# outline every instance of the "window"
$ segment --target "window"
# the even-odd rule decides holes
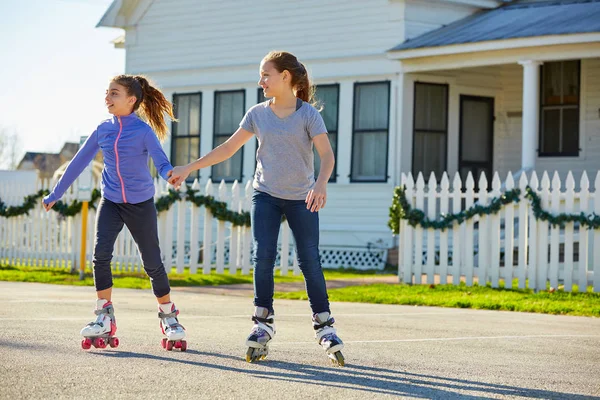
[[[263,89],[259,87],[257,90],[257,104],[259,104],[267,100],[267,99],[264,95]]]
[[[426,181],[433,171],[439,180],[447,166],[446,161],[448,126],[448,85],[416,82],[414,89],[414,113],[413,144],[413,176],[417,176],[419,172],[423,174]]]
[[[198,159],[200,155],[200,137],[201,115],[201,93],[191,93],[187,94],[173,94],[174,113],[179,122],[173,122],[172,127],[171,161],[173,165],[185,165]],[[199,177],[199,170],[189,175],[191,179]]]
[[[390,82],[381,82],[356,83],[354,89],[354,104],[351,178],[351,182],[387,182],[388,148],[389,116]]]
[[[328,132],[328,136],[333,150],[334,156],[337,160],[337,147],[339,104],[339,84],[331,84],[329,85],[317,85],[315,96],[319,105],[322,107],[321,114],[324,120]],[[318,177],[320,169],[320,159],[317,151],[314,148],[315,158],[315,178]],[[329,182],[335,182],[337,174],[337,162],[331,175]]]
[[[245,90],[237,90],[235,91],[216,91],[214,105],[214,133],[213,148],[215,148],[223,143],[238,129],[239,123],[244,116],[245,104]],[[223,180],[227,182],[232,182],[235,180],[242,181],[243,151],[240,150],[231,158],[212,167],[212,174],[211,179],[216,182]]]
[[[548,62],[542,66],[541,81],[541,96],[539,152],[540,156],[579,156],[579,118],[580,96],[580,61],[575,61]]]

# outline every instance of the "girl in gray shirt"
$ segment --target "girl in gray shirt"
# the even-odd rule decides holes
[[[273,51],[264,57],[260,65],[260,79],[258,83],[268,100],[249,109],[240,124],[240,128],[224,143],[199,159],[185,166],[175,167],[170,182],[178,187],[192,171],[212,166],[230,158],[255,134],[258,140],[257,165],[253,183],[254,191],[252,202],[251,221],[253,238],[254,298],[255,312],[252,318],[254,325],[247,341],[246,361],[250,362],[265,358],[268,353],[268,343],[275,335],[273,300],[274,284],[273,273],[277,251],[277,241],[283,214],[287,219],[295,240],[299,266],[305,278],[307,292],[313,315],[312,319],[316,339],[333,361],[339,365],[344,366],[344,359],[341,352],[343,345],[335,330],[319,255],[319,228],[318,211],[325,207],[327,199],[326,186],[334,167],[334,157],[323,119],[312,103],[314,90],[305,67],[295,56],[287,52]],[[321,169],[316,182],[314,175],[313,144],[321,159]]]

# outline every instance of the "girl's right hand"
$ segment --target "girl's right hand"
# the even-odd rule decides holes
[[[187,166],[176,166],[171,172],[171,174],[168,181],[170,184],[174,186],[174,188],[178,190],[183,182],[186,180],[190,172]]]
[[[56,202],[57,201],[54,201],[48,204],[46,204],[42,201],[43,206],[47,213],[50,209],[51,209]]]

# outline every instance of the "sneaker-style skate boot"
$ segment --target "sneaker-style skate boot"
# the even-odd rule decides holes
[[[269,313],[268,309],[263,307],[256,307],[255,314],[252,318],[254,325],[247,339],[246,344],[248,347],[246,354],[246,362],[252,362],[267,358],[269,349],[268,346],[269,341],[273,338],[275,334],[274,315]]]
[[[344,346],[343,341],[336,335],[336,329],[332,326],[336,321],[331,317],[329,312],[323,312],[313,315],[313,327],[315,331],[315,339],[323,348],[333,364],[340,366],[345,366],[344,358],[341,352]]]
[[[170,351],[174,348],[180,349],[182,351],[187,351],[187,343],[185,340],[185,328],[179,323],[177,318],[179,311],[172,302],[163,304],[159,304],[159,311],[158,315],[160,319],[160,324],[162,332],[166,337],[162,339],[161,346]]]
[[[81,343],[81,345],[84,350],[88,350],[93,346],[96,348],[106,348],[108,344],[112,348],[119,346],[119,339],[114,336],[117,329],[113,306],[110,301],[103,299],[98,299],[96,303],[96,308],[94,312],[97,316],[95,320],[89,323],[81,330],[81,334],[84,338]]]

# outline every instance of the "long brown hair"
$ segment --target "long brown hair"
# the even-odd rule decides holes
[[[128,96],[132,96],[136,97],[136,101],[133,107],[133,111],[138,113],[143,119],[145,119],[154,131],[161,142],[165,140],[168,134],[168,129],[164,117],[165,112],[173,121],[177,121],[174,115],[172,104],[168,101],[160,90],[153,86],[145,76],[139,75],[118,75],[112,79],[112,81],[126,88]]]
[[[315,94],[315,88],[312,84],[307,70],[304,64],[299,61],[296,56],[288,52],[282,51],[270,51],[263,59],[263,63],[272,62],[276,70],[281,73],[286,70],[291,74],[291,84],[296,97],[316,107]]]

